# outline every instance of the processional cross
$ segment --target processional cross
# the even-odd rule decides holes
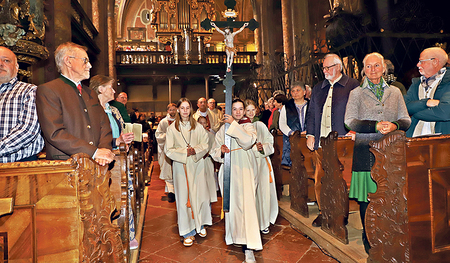
[[[225,0],[224,3],[228,9],[221,14],[228,20],[226,21],[212,21],[208,18],[201,22],[201,26],[206,30],[210,30],[214,26],[218,32],[224,35],[225,39],[225,45],[227,57],[226,77],[223,83],[225,85],[226,89],[225,110],[226,114],[231,115],[232,93],[232,87],[236,84],[232,77],[232,68],[233,58],[236,51],[233,43],[235,35],[241,32],[246,27],[253,31],[259,27],[259,23],[253,19],[247,22],[241,21],[234,21],[238,14],[234,9],[236,2],[235,0]],[[229,212],[230,200],[230,185],[231,159],[231,152],[224,154],[223,195],[223,212]],[[231,150],[231,137],[226,134],[230,124],[225,122],[225,145]],[[233,28],[241,28],[234,33],[232,32]],[[223,32],[220,28],[226,28]]]

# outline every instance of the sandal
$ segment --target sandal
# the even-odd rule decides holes
[[[194,236],[188,236],[190,237],[186,237],[183,242],[183,245],[187,247],[192,246],[194,242],[195,238]]]
[[[199,236],[203,238],[207,236],[207,232],[205,228],[201,229],[202,230],[198,233],[199,235]]]

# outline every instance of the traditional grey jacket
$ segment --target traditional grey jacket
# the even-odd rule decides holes
[[[396,87],[385,84],[384,94],[380,102],[375,95],[370,89],[366,78],[361,86],[353,89],[350,93],[346,109],[345,118],[345,124],[351,130],[356,132],[355,147],[353,157],[353,171],[370,171],[374,160],[372,155],[369,151],[369,147],[368,143],[373,140],[380,139],[383,135],[376,130],[377,123],[383,121],[388,121],[396,124],[398,129],[406,131],[410,125],[411,121],[402,95],[400,90]]]

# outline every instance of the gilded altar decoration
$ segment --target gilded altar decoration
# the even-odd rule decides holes
[[[42,59],[47,59],[49,54],[48,50],[44,47],[45,27],[46,18],[44,14],[44,0],[9,0],[9,1],[0,1],[0,45],[9,47],[17,56],[19,64],[20,63],[31,65]],[[22,76],[29,77],[31,73],[30,69],[20,71],[26,74]]]
[[[25,35],[25,31],[22,29],[17,27],[17,26],[9,24],[1,24],[0,27],[0,35],[4,44],[7,46],[14,46],[20,38],[21,40],[24,35]]]

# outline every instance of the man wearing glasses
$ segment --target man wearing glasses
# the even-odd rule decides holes
[[[419,62],[416,64],[422,77],[413,79],[410,87],[407,93],[404,97],[408,112],[411,117],[411,125],[406,133],[407,137],[414,137],[423,135],[438,134],[450,134],[450,74],[445,66],[448,60],[448,56],[444,50],[438,47],[432,47],[424,50],[420,55]]]
[[[85,153],[91,156],[99,165],[106,165],[114,159],[114,155],[112,151],[112,134],[108,118],[99,102],[96,94],[90,89],[82,85],[81,81],[89,78],[91,66],[85,47],[69,42],[59,45],[55,52],[55,58],[58,71],[62,74],[56,79],[37,87],[36,101],[37,111],[43,134],[45,139],[47,160],[66,160],[72,155],[78,153]]]
[[[319,155],[316,150],[320,147],[320,137],[326,137],[332,131],[336,131],[341,137],[347,133],[344,123],[344,119],[347,101],[350,91],[359,86],[359,81],[342,73],[343,65],[341,59],[335,54],[327,54],[324,59],[323,66],[323,72],[325,76],[325,80],[317,84],[313,87],[309,106],[306,117],[306,128],[307,146],[311,151],[315,151],[315,161],[316,165],[315,174],[315,189],[316,199],[320,210],[320,201],[321,179],[323,175]],[[320,227],[322,222],[321,214],[319,214],[312,224],[314,227]]]

